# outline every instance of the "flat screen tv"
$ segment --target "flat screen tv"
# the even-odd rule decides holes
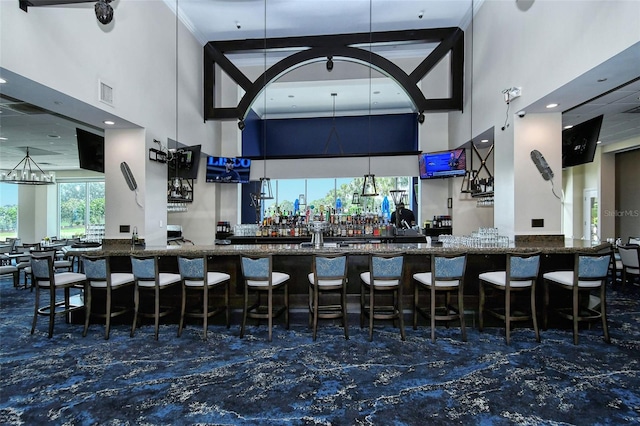
[[[247,158],[234,158],[224,157],[208,156],[207,161],[206,178],[206,182],[236,183],[249,183],[250,173],[251,160]]]
[[[419,171],[421,179],[444,178],[463,176],[466,174],[466,152],[465,148],[458,148],[458,149],[427,153],[420,154],[419,159]]]
[[[169,163],[169,178],[178,177],[185,179],[197,179],[201,152],[201,145],[194,145],[196,146],[183,147],[176,150],[174,157]]]
[[[592,162],[594,158],[600,131],[603,119],[603,115],[599,116],[562,131],[562,167],[564,168]]]
[[[76,127],[77,146],[79,161],[79,168],[104,173],[104,137]]]

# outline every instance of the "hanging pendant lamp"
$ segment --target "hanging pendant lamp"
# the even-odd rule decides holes
[[[360,196],[365,197],[373,197],[379,195],[376,186],[375,175],[371,173],[371,151],[370,153],[372,135],[371,126],[371,101],[372,79],[372,67],[371,63],[372,59],[372,0],[370,0],[369,10],[370,20],[369,34],[370,36],[369,49],[369,119],[368,132],[369,136],[368,143],[368,174],[364,174],[364,180],[362,190]]]
[[[266,148],[266,141],[267,137],[266,130],[267,123],[266,108],[266,88],[267,78],[266,74],[267,68],[267,1],[265,0],[264,3],[264,71],[263,76],[264,80],[263,89],[265,91],[264,96],[264,116],[262,121],[263,125],[263,177],[260,178],[260,189],[259,198],[262,200],[273,199],[273,196],[270,177],[269,179],[266,175],[266,159],[267,155]]]

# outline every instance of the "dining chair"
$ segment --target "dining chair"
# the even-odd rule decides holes
[[[7,247],[2,249],[0,253],[0,276],[12,275],[13,284],[14,288],[19,287],[19,275],[20,271],[13,263],[11,258],[9,255],[11,249],[8,245]]]
[[[628,245],[624,246],[618,246],[617,250],[620,257],[622,278],[622,284],[625,286],[629,278],[638,277],[640,276],[640,246],[636,245]]]
[[[31,274],[33,286],[36,290],[35,297],[35,305],[31,333],[34,334],[39,315],[44,315],[49,317],[48,337],[51,338],[53,334],[55,315],[62,314],[67,314],[79,309],[84,308],[84,304],[71,305],[71,289],[76,288],[83,289],[87,277],[81,273],[67,272],[55,273],[54,268],[54,264],[55,250],[35,250],[30,253]],[[48,305],[40,307],[41,290],[47,292],[48,296]],[[56,297],[57,290],[63,290],[64,295],[62,300],[58,301]],[[68,315],[66,319],[68,322]]]
[[[108,256],[93,256],[83,255],[82,260],[84,273],[86,277],[86,281],[84,295],[84,300],[86,309],[83,336],[84,338],[88,331],[90,320],[92,315],[105,319],[105,340],[109,340],[110,332],[111,319],[131,311],[131,307],[123,303],[115,306],[114,301],[113,293],[117,291],[122,294],[125,289],[130,289],[134,284],[135,279],[132,273],[115,272],[111,272],[110,264]],[[98,312],[93,312],[93,295],[95,291],[100,292],[104,292],[105,306],[104,311]],[[125,300],[126,296],[121,298]]]
[[[640,245],[640,237],[633,237],[631,236],[628,238],[627,245]]]
[[[313,340],[316,341],[318,321],[320,319],[341,319],[344,332],[345,339],[349,339],[348,332],[347,303],[346,293],[347,287],[347,256],[336,254],[328,255],[314,255],[312,261],[312,272],[308,274],[309,288],[309,322],[313,330]],[[339,299],[339,303],[335,303],[336,295]]]
[[[540,252],[523,254],[507,253],[506,258],[506,270],[486,272],[479,274],[479,330],[483,332],[485,307],[487,290],[493,293],[497,293],[502,300],[500,304],[493,303],[485,312],[505,322],[505,343],[510,344],[511,323],[515,321],[532,321],[536,340],[540,343],[540,336],[537,322],[536,297],[536,284],[538,277],[540,262]],[[530,308],[516,309],[515,300],[517,294],[527,292],[529,296],[528,304]]]
[[[289,329],[289,307],[288,282],[291,276],[286,273],[273,271],[273,259],[271,255],[255,256],[241,255],[241,267],[244,280],[244,296],[243,315],[240,335],[241,339],[244,335],[247,318],[263,319],[267,319],[268,323],[268,340],[272,342],[273,319],[284,313],[286,329]],[[283,296],[283,301],[282,305],[278,307],[274,306],[274,292],[282,290]],[[261,296],[266,293],[267,298],[266,305],[262,302]],[[253,303],[249,306],[249,300],[252,295],[256,297]]]
[[[414,294],[413,328],[417,329],[417,317],[419,313],[430,321],[432,343],[436,340],[435,330],[437,321],[447,321],[458,320],[460,325],[462,340],[466,342],[466,333],[464,317],[464,279],[467,258],[465,254],[454,253],[431,255],[429,272],[420,272],[413,275],[415,281]],[[430,303],[428,308],[420,305],[420,288],[428,291]],[[457,306],[452,305],[451,295],[456,295]],[[443,303],[438,305],[437,300],[439,295],[444,297]]]
[[[36,250],[41,250],[41,246],[40,243],[22,243],[14,247],[15,253],[25,255],[16,258],[16,267],[22,272],[24,279],[23,281],[25,290],[28,286],[28,279],[31,275],[31,251]]]
[[[222,272],[209,271],[208,266],[208,260],[207,256],[198,256],[194,257],[183,255],[178,256],[178,266],[182,281],[182,297],[180,321],[178,332],[180,338],[183,328],[185,317],[203,318],[203,327],[204,339],[207,340],[208,318],[224,312],[226,320],[226,327],[230,328],[230,306],[229,302],[230,284],[230,275]],[[223,298],[223,303],[211,308],[209,299],[212,292],[218,288],[224,289]],[[201,299],[200,305],[190,306],[187,310],[187,305],[189,301],[189,295],[196,293]]]
[[[161,305],[161,293],[165,292],[181,282],[181,276],[177,273],[159,272],[158,256],[148,255],[131,255],[130,259],[135,282],[134,289],[134,317],[130,336],[133,337],[137,326],[139,317],[143,317],[154,318],[155,334],[155,340],[158,340],[159,326],[160,318],[170,314],[174,311],[174,307],[169,304]],[[153,311],[147,310],[143,310],[141,300],[143,294],[153,294]]]
[[[360,274],[361,287],[360,296],[360,328],[364,326],[365,317],[369,319],[369,340],[373,341],[373,332],[374,320],[392,320],[394,325],[398,319],[402,341],[405,340],[404,320],[403,316],[402,291],[404,260],[404,254],[393,253],[395,254],[369,254],[369,270]],[[376,300],[376,296],[384,296],[391,296],[391,302],[385,306]]]
[[[606,313],[606,289],[607,275],[611,257],[611,253],[575,253],[574,258],[574,270],[567,270],[547,272],[543,274],[544,286],[544,306],[543,315],[544,329],[547,330],[550,305],[550,287],[552,286],[562,290],[571,292],[571,307],[559,306],[554,309],[555,313],[564,318],[571,320],[573,324],[573,343],[578,345],[578,332],[579,322],[585,321],[602,320],[604,340],[610,344]],[[599,302],[597,307],[591,307],[586,301],[590,300],[591,292],[599,289]],[[554,297],[554,300],[562,300]],[[584,296],[582,301],[580,296]]]

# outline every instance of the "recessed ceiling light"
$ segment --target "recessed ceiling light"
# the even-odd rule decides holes
[[[373,94],[378,95],[376,94],[380,94],[380,91],[374,91]]]
[[[288,95],[289,98],[293,98],[296,96],[292,95]]]
[[[599,140],[595,143],[600,144],[603,142],[600,140]]]
[[[483,139],[479,142],[483,143],[487,143],[490,141],[487,139]]]
[[[557,107],[560,104],[555,103],[551,103],[545,106],[549,109]]]
[[[104,124],[109,125],[114,125],[115,123],[115,122],[110,120],[107,120],[103,121]]]
[[[62,138],[58,135],[52,134],[48,134],[47,137],[53,139],[59,139]]]
[[[565,128],[563,129],[569,129],[573,127],[573,125],[568,125],[563,127]]]
[[[607,81],[607,78],[601,78],[597,79],[597,82],[603,82]]]
[[[9,140],[5,137],[0,137],[0,140]]]
[[[1,78],[0,79],[0,84],[5,84],[7,81],[5,79]]]

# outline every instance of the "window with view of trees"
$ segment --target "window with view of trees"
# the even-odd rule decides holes
[[[91,225],[103,225],[105,222],[105,186],[104,182],[64,182],[58,183],[59,205],[59,232],[60,238],[68,238],[81,237],[85,235],[87,227]]]
[[[4,184],[0,184],[0,238],[3,239],[17,237],[18,221],[18,185]]]

